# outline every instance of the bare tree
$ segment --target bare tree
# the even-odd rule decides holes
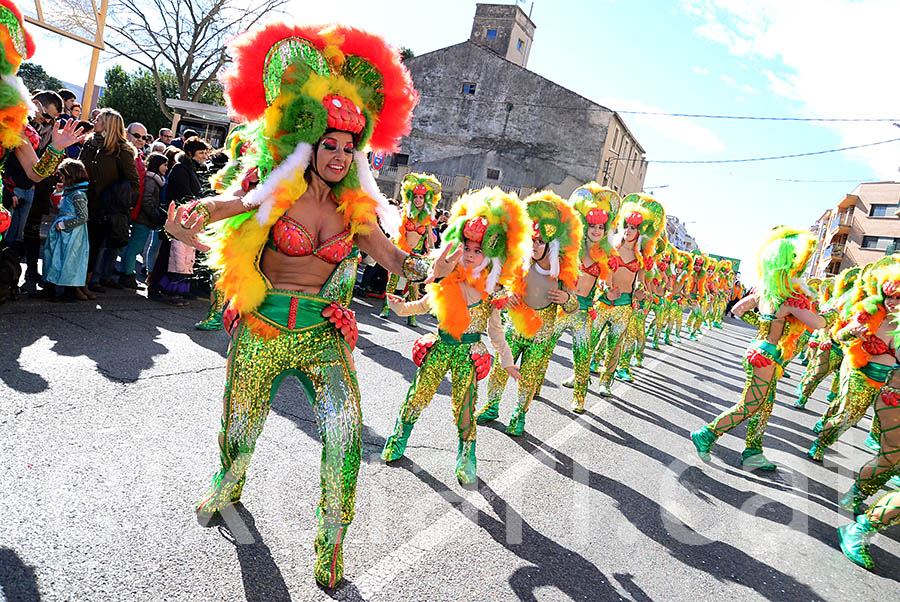
[[[251,27],[264,17],[277,11],[290,0],[110,0],[106,28],[110,32],[106,40],[107,47],[116,54],[131,60],[151,72],[156,84],[156,94],[160,108],[168,119],[172,117],[162,93],[162,78],[164,70],[171,70],[174,74],[180,99],[196,102],[229,60],[225,50],[225,43],[233,36]]]

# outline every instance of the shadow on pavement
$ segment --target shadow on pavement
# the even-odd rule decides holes
[[[38,589],[34,569],[26,565],[11,548],[0,547],[0,600],[7,600],[11,602],[39,602],[41,598]]]

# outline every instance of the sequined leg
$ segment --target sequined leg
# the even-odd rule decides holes
[[[608,389],[612,382],[621,350],[623,336],[633,311],[630,305],[624,306],[615,306],[607,310],[609,334],[613,343],[607,353],[605,360],[604,372],[601,378],[600,386],[604,386]]]
[[[419,283],[410,282],[408,285],[407,300],[408,302],[417,301],[421,296],[421,284]],[[407,317],[407,322],[408,326],[415,327],[417,326],[417,319],[415,315],[411,315]]]
[[[874,387],[868,384],[866,377],[858,370],[852,367],[849,362],[844,362],[841,367],[841,381],[839,398],[841,402],[837,413],[825,422],[815,444],[820,448],[827,448],[834,444],[841,435],[857,423],[862,418],[880,390],[880,387]]]
[[[794,403],[795,407],[804,407],[810,397],[816,390],[822,381],[827,377],[831,370],[830,350],[823,351],[818,349],[817,352],[811,359],[802,377],[798,386],[798,400]]]
[[[590,377],[590,363],[594,348],[597,342],[594,332],[594,321],[587,310],[579,310],[571,314],[561,313],[556,325],[553,341],[554,345],[565,330],[570,330],[573,340],[572,345],[574,369],[574,385],[573,400],[571,410],[578,413],[583,412],[585,398]]]
[[[889,527],[900,524],[900,490],[894,490],[884,495],[874,504],[869,509],[865,514],[870,523],[879,530],[883,530]]]
[[[724,434],[760,410],[764,403],[769,397],[772,390],[782,369],[776,364],[761,368],[754,367],[745,359],[743,363],[746,376],[745,385],[739,401],[736,405],[722,413],[707,426],[717,436]]]
[[[500,364],[499,356],[495,354],[488,380],[487,404],[476,413],[476,421],[480,424],[497,419],[499,415],[499,406],[503,392],[510,376]],[[506,328],[506,340],[511,350],[514,361],[518,361],[527,344],[527,339],[524,339],[516,334],[511,324]]]
[[[219,288],[213,285],[211,290],[210,303],[206,317],[201,321],[195,324],[195,329],[206,330],[219,330],[223,329],[222,316],[225,307],[226,301],[224,294]]]
[[[477,389],[474,364],[469,353],[471,345],[458,345],[454,351],[450,366],[452,373],[452,396],[451,403],[459,439],[455,472],[458,481],[464,485],[474,484],[476,478],[477,466],[477,459],[475,453],[475,445],[477,437],[476,422],[474,417],[477,400]]]
[[[674,310],[675,316],[674,315],[676,325],[675,332],[676,337],[680,338],[683,326],[683,317],[684,313],[683,308],[681,304],[677,304]]]
[[[388,278],[388,282],[385,289],[386,294],[396,294],[396,288],[399,282],[399,275],[391,273]],[[386,318],[390,315],[390,311],[386,296],[381,310],[380,317]]]
[[[219,434],[220,468],[213,478],[210,493],[196,505],[197,516],[202,520],[212,517],[225,507],[239,500],[248,466],[258,437],[261,432],[270,407],[270,401],[277,389],[279,375],[295,367],[292,355],[285,350],[291,346],[286,334],[272,340],[265,340],[255,335],[244,324],[240,324],[229,349],[223,406],[222,429]]]
[[[540,332],[541,336],[534,337],[524,350],[520,367],[521,378],[518,383],[518,389],[517,404],[511,416],[506,430],[507,434],[518,436],[524,432],[525,416],[536,393],[543,380],[552,350],[552,337]],[[552,333],[552,324],[549,329]]]
[[[454,347],[469,347],[467,346],[451,346],[438,339],[428,352],[417,372],[399,412],[400,419],[404,422],[415,424],[424,409],[432,400],[440,383],[450,368]]]
[[[856,488],[868,497],[877,493],[900,467],[900,407],[887,405],[880,395],[875,403],[875,414],[880,427],[880,449],[876,455],[860,469],[856,482]]]

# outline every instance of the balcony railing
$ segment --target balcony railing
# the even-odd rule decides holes
[[[826,248],[823,254],[823,259],[839,259],[843,257],[844,253],[844,243],[835,243]]]
[[[852,224],[852,211],[847,211],[839,214],[832,220],[829,229],[829,231],[836,229],[840,227],[850,227]]]

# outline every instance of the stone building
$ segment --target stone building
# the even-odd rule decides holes
[[[699,248],[694,237],[687,233],[685,223],[680,220],[677,216],[670,214],[666,214],[666,223],[667,237],[670,243],[675,247],[681,250],[690,252]]]
[[[860,184],[834,207],[825,211],[810,229],[817,238],[817,246],[807,270],[808,275],[820,277],[834,275],[847,268],[872,262],[884,256],[887,250],[900,247],[900,218],[896,213],[900,199],[900,182],[874,182]]]
[[[518,5],[478,4],[468,41],[405,60],[421,98],[412,122],[412,131],[388,166],[378,174],[379,183],[389,196],[399,191],[399,181],[409,169],[436,174],[445,186],[444,202],[450,204],[460,192],[493,184],[525,195],[547,187],[566,197],[582,183],[595,180],[624,194],[642,191],[647,166],[643,149],[617,113],[526,69],[536,27]]]

